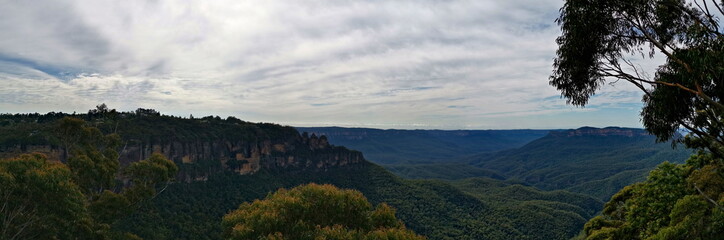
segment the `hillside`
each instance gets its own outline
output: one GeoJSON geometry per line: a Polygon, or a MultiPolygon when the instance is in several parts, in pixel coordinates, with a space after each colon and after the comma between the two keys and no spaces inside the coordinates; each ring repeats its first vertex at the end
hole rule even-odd
{"type": "Polygon", "coordinates": [[[524,225],[528,222],[550,223],[539,226],[540,230],[541,229],[562,224],[572,218],[584,217],[596,213],[588,212],[592,209],[596,209],[600,206],[598,201],[590,201],[590,197],[587,195],[560,190],[552,191],[542,191],[532,187],[526,186],[511,182],[506,182],[488,178],[470,178],[451,182],[449,183],[464,192],[476,197],[482,201],[492,203],[492,205],[498,206],[498,211],[505,214],[517,225],[524,225]]]}
{"type": "MultiPolygon", "coordinates": [[[[119,133],[125,145],[119,150],[121,162],[125,165],[155,153],[161,153],[176,163],[180,168],[176,183],[172,184],[152,201],[144,204],[133,216],[116,223],[116,227],[127,230],[149,239],[219,239],[221,216],[243,202],[261,198],[281,187],[291,187],[309,182],[328,183],[361,191],[374,203],[385,202],[398,209],[397,215],[411,229],[432,239],[567,239],[576,234],[585,222],[600,210],[601,202],[591,197],[559,192],[545,193],[562,196],[549,199],[526,199],[513,196],[506,201],[485,198],[477,191],[462,191],[446,182],[434,180],[403,180],[377,165],[366,161],[360,152],[329,144],[326,137],[313,134],[299,134],[294,128],[277,125],[245,122],[235,118],[208,117],[191,119],[163,115],[153,110],[141,109],[134,112],[91,111],[87,114],[0,114],[0,158],[32,151],[43,152],[55,161],[64,162],[67,156],[55,126],[57,120],[66,116],[84,119],[88,125],[94,126],[106,133],[119,133]],[[540,228],[541,223],[546,223],[547,228],[540,228]],[[575,204],[563,199],[574,199],[575,204]]],[[[489,186],[489,192],[499,192],[494,184],[489,186]]],[[[540,192],[531,187],[526,190],[540,192]]]]}
{"type": "Polygon", "coordinates": [[[387,130],[362,128],[321,127],[315,128],[296,127],[301,132],[307,132],[327,136],[331,143],[362,151],[367,159],[373,162],[381,164],[399,164],[444,163],[457,162],[462,157],[485,152],[491,152],[515,148],[519,147],[535,139],[545,136],[551,130],[387,130]]]}
{"type": "Polygon", "coordinates": [[[643,180],[647,173],[657,165],[665,161],[681,163],[691,154],[690,150],[680,148],[672,149],[671,143],[656,143],[655,138],[641,129],[612,128],[582,128],[574,130],[560,131],[554,131],[544,137],[531,142],[520,148],[499,153],[474,156],[469,159],[473,166],[495,171],[509,179],[513,179],[524,182],[542,189],[552,190],[557,189],[565,189],[594,196],[602,200],[606,200],[624,186],[643,180]]]}
{"type": "Polygon", "coordinates": [[[431,179],[454,180],[478,177],[483,177],[504,180],[504,176],[495,171],[477,167],[464,163],[431,163],[429,164],[388,164],[382,165],[384,168],[398,176],[409,179],[431,179]]]}
{"type": "Polygon", "coordinates": [[[494,197],[487,197],[483,194],[472,195],[444,182],[435,180],[404,180],[368,162],[313,174],[304,172],[284,173],[261,172],[253,175],[214,175],[206,181],[172,185],[165,193],[133,216],[118,224],[125,229],[138,234],[146,239],[217,239],[220,232],[218,221],[222,215],[235,208],[242,202],[261,198],[281,187],[290,187],[311,182],[332,184],[340,187],[360,190],[373,203],[385,202],[396,208],[398,217],[411,229],[432,239],[568,239],[576,234],[584,223],[600,210],[602,202],[587,196],[560,191],[544,193],[529,187],[522,187],[528,191],[537,193],[541,196],[513,195],[503,202],[504,194],[513,193],[507,184],[494,180],[488,180],[500,184],[476,185],[488,191],[500,193],[494,197]]]}

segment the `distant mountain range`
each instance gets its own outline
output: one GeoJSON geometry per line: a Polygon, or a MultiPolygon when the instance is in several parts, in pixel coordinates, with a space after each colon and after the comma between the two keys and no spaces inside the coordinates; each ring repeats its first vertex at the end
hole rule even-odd
{"type": "Polygon", "coordinates": [[[485,177],[534,186],[542,189],[551,190],[563,189],[591,195],[602,200],[606,200],[624,186],[642,180],[653,167],[665,161],[681,163],[691,154],[690,150],[672,147],[671,143],[656,143],[655,138],[642,129],[610,127],[604,128],[583,127],[571,130],[459,130],[455,131],[433,130],[385,130],[346,128],[298,128],[299,130],[328,135],[331,144],[342,144],[352,149],[361,150],[368,160],[377,162],[392,172],[406,178],[431,178],[453,180],[474,177],[485,177]]]}
{"type": "Polygon", "coordinates": [[[362,152],[367,160],[381,164],[421,164],[458,162],[464,157],[474,154],[479,154],[483,152],[493,152],[520,147],[531,141],[545,136],[551,130],[387,130],[364,128],[318,127],[296,127],[301,132],[307,132],[318,136],[325,135],[332,144],[345,146],[362,152]]]}

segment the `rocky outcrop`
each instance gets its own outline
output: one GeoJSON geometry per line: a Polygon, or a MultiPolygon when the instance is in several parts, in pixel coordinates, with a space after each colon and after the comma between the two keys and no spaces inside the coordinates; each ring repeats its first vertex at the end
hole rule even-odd
{"type": "Polygon", "coordinates": [[[178,164],[197,164],[201,162],[218,161],[219,166],[235,171],[241,174],[252,174],[263,168],[271,170],[294,169],[303,169],[324,170],[330,167],[350,165],[364,161],[362,154],[356,151],[352,151],[345,148],[330,145],[324,136],[318,138],[313,135],[308,138],[301,137],[290,142],[275,142],[271,141],[249,142],[223,140],[191,142],[174,142],[163,144],[142,144],[134,146],[128,146],[121,152],[121,163],[125,164],[144,159],[154,153],[161,153],[178,164]]]}
{"type": "MultiPolygon", "coordinates": [[[[145,159],[155,153],[160,153],[182,167],[178,177],[184,181],[205,180],[211,173],[224,170],[231,170],[243,175],[255,173],[263,169],[271,171],[326,171],[330,168],[353,165],[365,161],[362,153],[337,146],[330,145],[325,136],[318,137],[313,134],[310,138],[305,135],[291,139],[280,140],[246,141],[221,139],[202,141],[174,141],[163,143],[130,143],[121,148],[119,161],[124,165],[145,159]]],[[[15,145],[13,146],[0,146],[0,157],[10,157],[29,152],[39,152],[48,156],[50,160],[65,162],[63,148],[51,145],[15,145]]]]}
{"type": "Polygon", "coordinates": [[[179,179],[190,181],[207,179],[212,174],[224,171],[230,171],[242,174],[252,174],[262,171],[326,171],[331,168],[354,165],[366,161],[361,153],[341,147],[330,145],[327,137],[320,134],[301,134],[292,127],[269,123],[256,123],[246,122],[234,117],[221,118],[217,116],[208,116],[201,118],[187,118],[163,115],[152,109],[139,109],[133,112],[103,111],[99,109],[90,111],[86,114],[49,113],[45,114],[0,114],[0,158],[13,157],[23,153],[36,152],[43,153],[52,161],[66,162],[69,155],[64,148],[57,145],[65,139],[64,144],[72,145],[73,137],[60,134],[70,134],[58,129],[58,124],[64,118],[68,117],[84,123],[84,128],[94,128],[104,134],[117,134],[122,138],[119,160],[122,166],[146,159],[156,152],[162,154],[180,166],[179,179]]]}

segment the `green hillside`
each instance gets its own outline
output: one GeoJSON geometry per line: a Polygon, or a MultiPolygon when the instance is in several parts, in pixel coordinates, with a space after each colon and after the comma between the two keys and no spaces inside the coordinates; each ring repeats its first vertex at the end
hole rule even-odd
{"type": "Polygon", "coordinates": [[[401,177],[411,179],[435,179],[452,180],[477,177],[485,177],[502,180],[506,178],[504,176],[494,171],[473,166],[463,163],[434,163],[430,164],[391,164],[381,165],[389,171],[401,177]]]}
{"type": "MultiPolygon", "coordinates": [[[[539,228],[549,228],[570,221],[578,221],[573,219],[593,217],[596,213],[590,210],[600,208],[600,201],[592,201],[588,195],[560,190],[546,192],[535,188],[510,182],[505,182],[494,179],[486,178],[471,178],[449,182],[462,191],[474,196],[482,201],[492,203],[491,205],[496,206],[499,213],[511,219],[516,226],[521,225],[525,225],[529,222],[549,223],[552,225],[542,224],[539,228]]],[[[561,238],[564,236],[557,236],[554,238],[561,238]]]]}
{"type": "Polygon", "coordinates": [[[504,151],[493,155],[482,155],[470,158],[471,164],[477,167],[495,171],[510,179],[515,179],[543,189],[551,190],[558,189],[566,189],[595,196],[602,200],[606,200],[624,186],[643,180],[647,173],[657,165],[665,161],[681,163],[692,154],[690,150],[679,148],[672,148],[671,143],[656,143],[655,138],[638,129],[610,128],[599,129],[589,128],[583,128],[576,130],[554,132],[515,150],[504,151]]]}
{"type": "Polygon", "coordinates": [[[242,202],[261,198],[281,187],[287,188],[311,182],[332,184],[339,187],[359,190],[373,203],[385,202],[396,208],[398,217],[411,229],[432,239],[567,239],[575,235],[587,220],[600,210],[602,203],[596,199],[582,195],[559,191],[553,192],[542,192],[529,187],[521,188],[538,195],[515,194],[517,185],[512,187],[498,180],[487,179],[494,184],[482,185],[459,185],[470,188],[463,192],[447,182],[428,180],[404,180],[371,163],[365,163],[357,166],[316,173],[303,172],[285,173],[262,172],[249,176],[243,176],[228,174],[212,176],[208,181],[174,184],[164,193],[136,214],[117,224],[124,229],[133,232],[146,239],[218,239],[220,232],[219,219],[226,213],[235,208],[242,202]],[[484,191],[498,193],[491,197],[485,196],[484,191]],[[511,197],[506,201],[504,195],[510,193],[511,197]]]}

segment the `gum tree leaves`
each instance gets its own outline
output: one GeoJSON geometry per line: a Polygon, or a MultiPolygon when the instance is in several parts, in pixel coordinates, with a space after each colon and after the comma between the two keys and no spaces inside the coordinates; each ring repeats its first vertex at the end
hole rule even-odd
{"type": "Polygon", "coordinates": [[[360,192],[352,190],[342,190],[330,185],[309,184],[296,187],[290,190],[282,189],[268,196],[263,200],[257,200],[251,203],[244,203],[236,210],[224,216],[222,223],[225,239],[377,239],[426,239],[405,228],[404,224],[396,218],[394,209],[383,203],[374,208],[360,192]]]}

